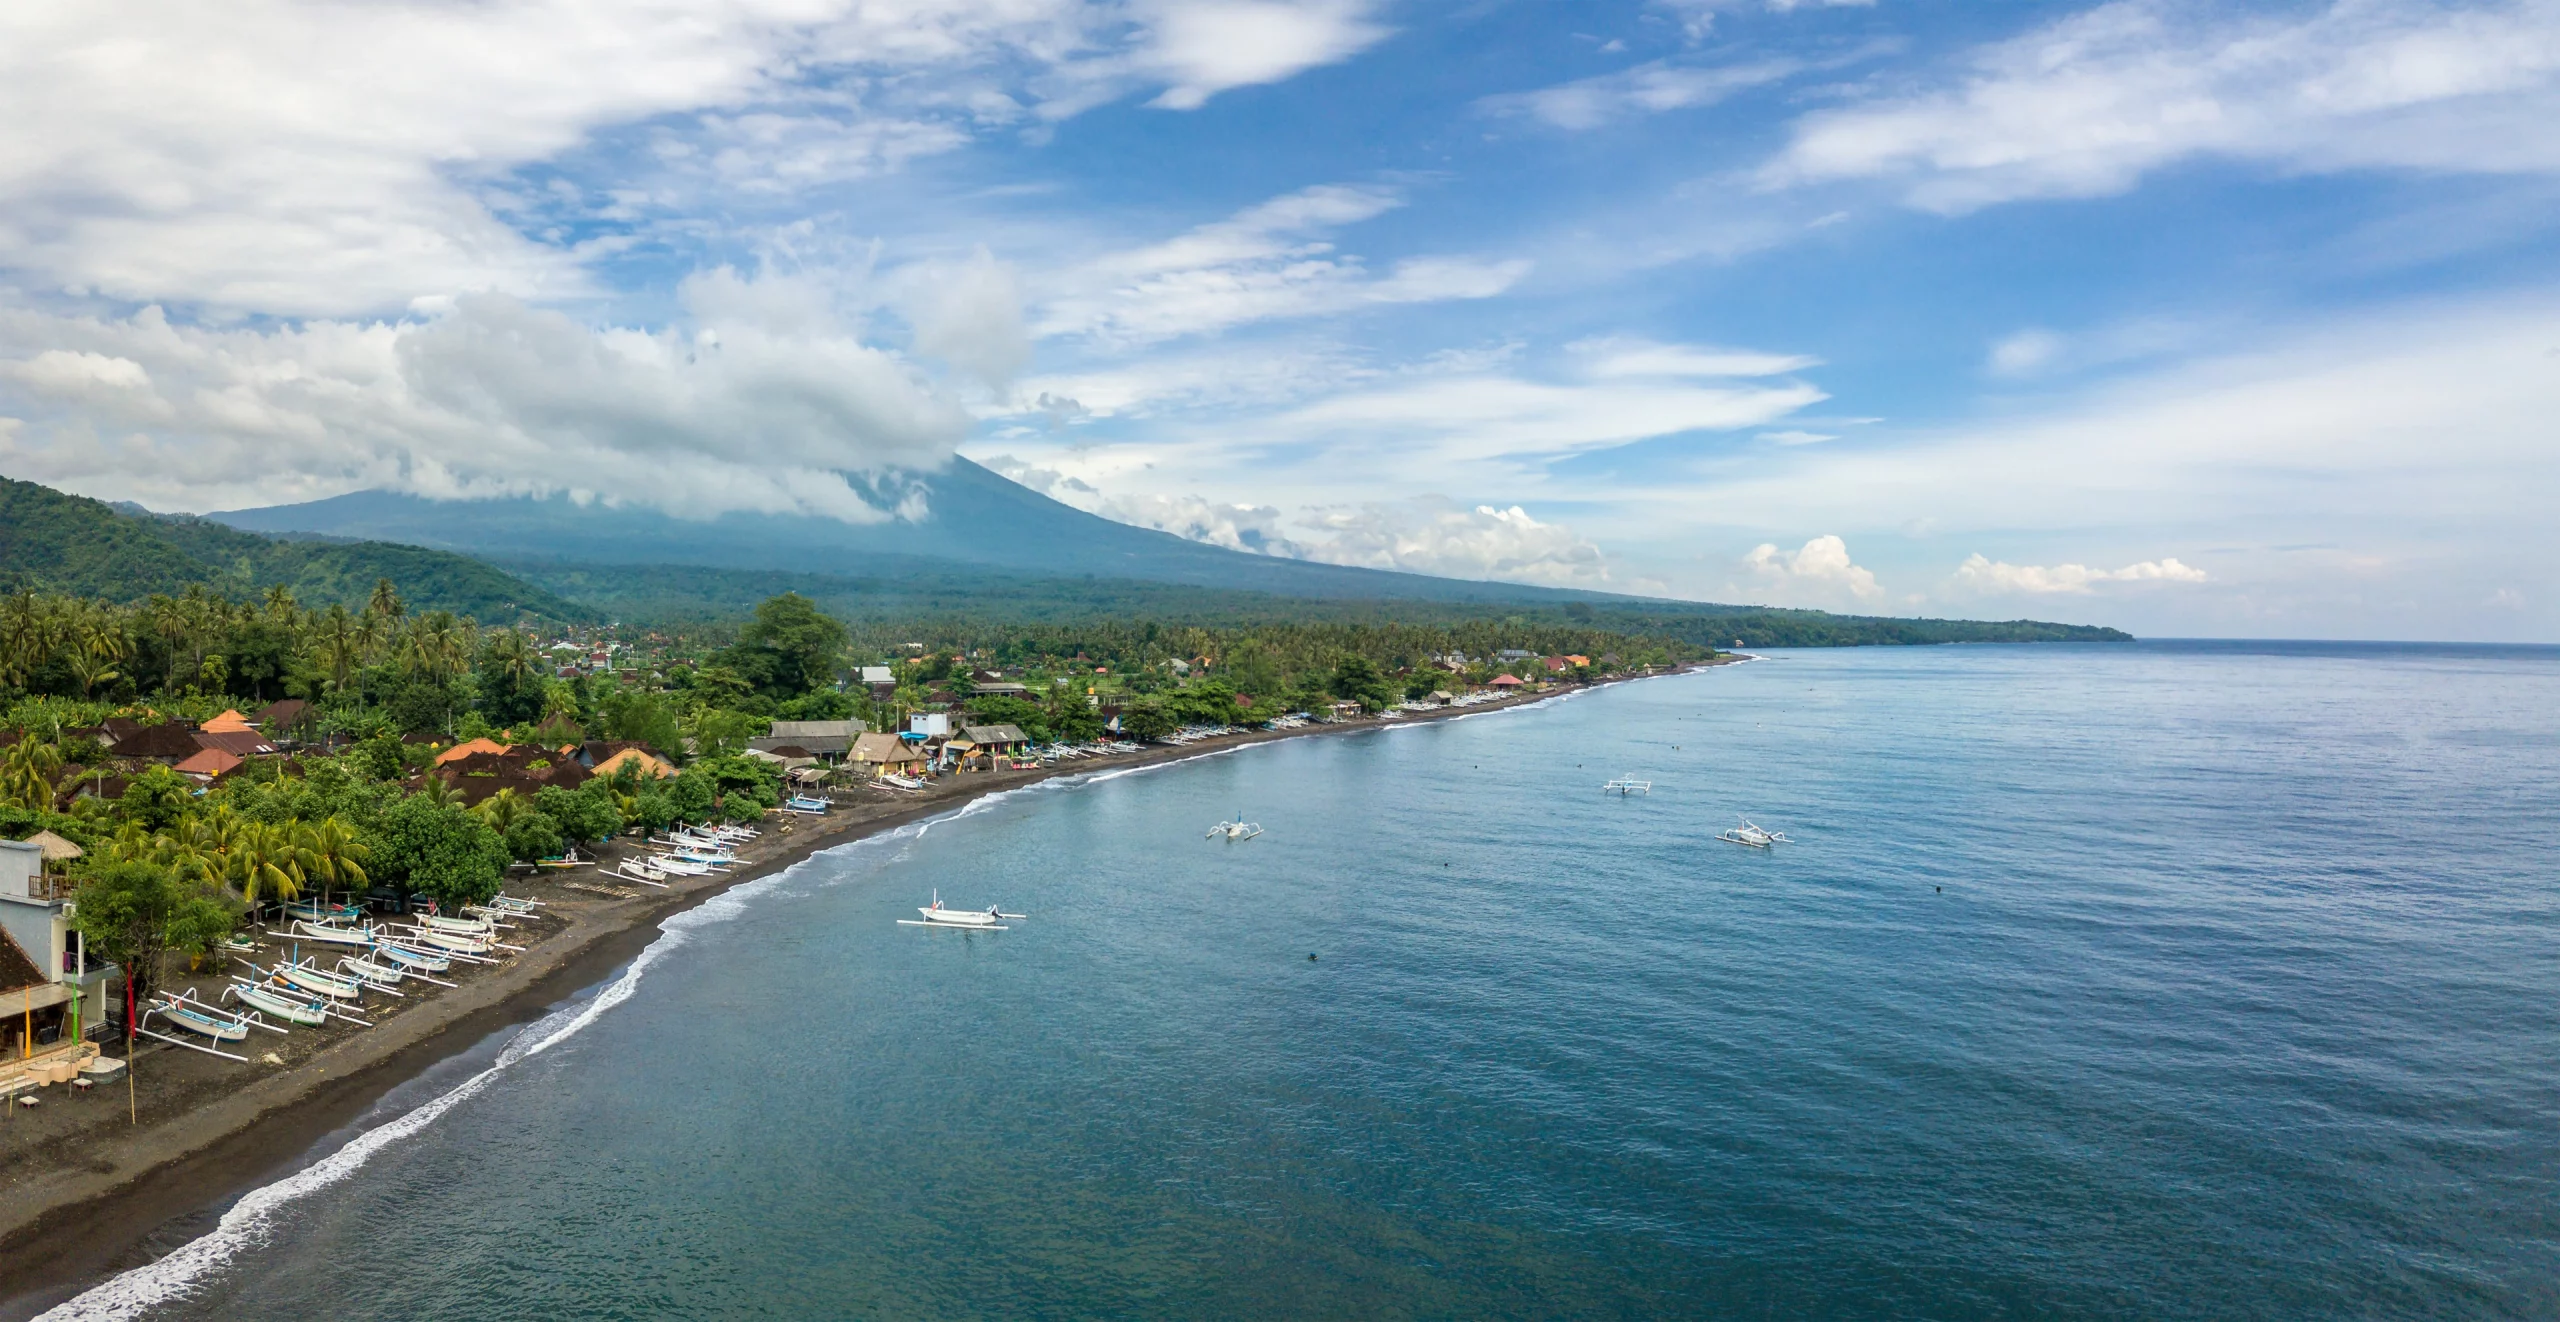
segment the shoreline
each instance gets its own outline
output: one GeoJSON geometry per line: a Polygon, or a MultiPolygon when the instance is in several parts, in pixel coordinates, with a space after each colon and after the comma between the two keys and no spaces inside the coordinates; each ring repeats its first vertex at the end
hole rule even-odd
{"type": "MultiPolygon", "coordinates": [[[[915,798],[850,804],[843,819],[805,832],[766,830],[771,852],[738,869],[655,893],[594,903],[507,964],[214,1099],[131,1129],[96,1123],[51,1164],[6,1181],[0,1224],[0,1320],[34,1316],[131,1267],[150,1261],[152,1238],[174,1224],[212,1211],[309,1163],[320,1140],[348,1126],[393,1090],[498,1033],[523,1027],[624,965],[659,938],[664,921],[740,885],[787,870],[820,852],[954,811],[978,799],[1054,779],[1167,764],[1285,739],[1392,729],[1523,707],[1614,684],[1740,662],[1739,654],[1659,672],[1399,717],[1244,733],[1027,771],[965,773],[915,798]]],[[[169,1048],[156,1048],[139,1063],[169,1058],[169,1048]]]]}

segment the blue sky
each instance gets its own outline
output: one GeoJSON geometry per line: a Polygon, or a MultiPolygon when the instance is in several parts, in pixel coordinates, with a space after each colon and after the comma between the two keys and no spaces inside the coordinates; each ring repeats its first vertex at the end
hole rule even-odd
{"type": "Polygon", "coordinates": [[[520,6],[110,5],[0,18],[0,472],[167,509],[218,509],[386,485],[438,495],[558,490],[691,512],[774,508],[883,519],[838,473],[967,455],[1094,512],[1254,551],[1457,575],[1878,612],[2071,618],[2179,634],[2560,640],[2551,509],[2560,464],[2560,5],[2370,1],[2277,5],[1296,0],[739,0],[717,6],[544,0],[520,6]]]}

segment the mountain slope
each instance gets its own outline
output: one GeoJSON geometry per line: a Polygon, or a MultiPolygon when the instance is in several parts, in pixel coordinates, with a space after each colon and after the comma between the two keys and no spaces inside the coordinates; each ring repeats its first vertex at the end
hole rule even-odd
{"type": "Polygon", "coordinates": [[[810,598],[828,613],[853,622],[953,620],[1054,624],[1100,619],[1158,619],[1219,628],[1314,622],[1448,624],[1491,617],[1668,637],[1704,646],[1780,647],[1975,642],[2122,641],[2129,637],[2116,630],[2021,620],[1993,622],[1841,616],[1815,611],[1580,596],[1554,601],[1458,602],[1339,597],[1306,598],[1235,589],[1098,577],[1061,579],[963,562],[885,555],[868,558],[860,575],[673,565],[614,565],[513,561],[504,566],[528,581],[621,621],[659,624],[734,620],[762,598],[793,590],[810,598]]]}
{"type": "Polygon", "coordinates": [[[363,605],[378,578],[391,578],[414,608],[450,610],[494,623],[528,613],[556,620],[584,620],[591,612],[475,559],[443,551],[368,541],[277,540],[201,519],[133,513],[36,484],[0,478],[0,589],[30,588],[126,602],[201,585],[229,596],[244,597],[281,583],[305,605],[363,605]]]}
{"type": "Polygon", "coordinates": [[[374,490],[304,504],[225,512],[207,517],[256,532],[386,538],[501,560],[540,558],[600,563],[685,564],[718,568],[864,574],[875,557],[903,556],[991,565],[1060,577],[1096,576],[1321,598],[1404,599],[1456,602],[1558,601],[1590,597],[1567,590],[1467,581],[1305,562],[1229,550],[1103,519],[1042,496],[962,458],[942,472],[893,478],[879,493],[890,502],[921,486],[930,514],[922,520],[856,525],[810,516],[731,514],[697,522],[647,510],[576,504],[565,497],[442,502],[374,490]]]}

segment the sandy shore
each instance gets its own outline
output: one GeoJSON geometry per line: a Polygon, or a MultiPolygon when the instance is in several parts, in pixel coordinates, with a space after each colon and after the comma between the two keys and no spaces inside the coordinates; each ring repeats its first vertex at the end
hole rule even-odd
{"type": "MultiPolygon", "coordinates": [[[[656,939],[663,919],[738,884],[787,868],[818,851],[952,810],[976,798],[1057,777],[1180,760],[1228,748],[1305,735],[1340,734],[1499,710],[1555,696],[1548,692],[1458,709],[1238,735],[1031,770],[947,776],[919,794],[868,788],[838,793],[847,804],[823,819],[774,817],[736,870],[659,890],[599,876],[596,869],[511,877],[506,891],[546,901],[543,916],[509,938],[528,947],[503,964],[453,977],[459,987],[395,1002],[373,996],[373,1027],[334,1026],[245,1043],[250,1065],[144,1041],[133,1064],[139,1124],[129,1122],[127,1089],[122,1078],[78,1097],[48,1088],[41,1106],[0,1120],[0,1320],[32,1316],[96,1280],[149,1260],[165,1229],[302,1165],[318,1138],[349,1123],[393,1088],[501,1030],[530,1022],[581,989],[600,981],[656,939]]],[[[208,970],[191,980],[218,990],[220,971],[208,970]]]]}

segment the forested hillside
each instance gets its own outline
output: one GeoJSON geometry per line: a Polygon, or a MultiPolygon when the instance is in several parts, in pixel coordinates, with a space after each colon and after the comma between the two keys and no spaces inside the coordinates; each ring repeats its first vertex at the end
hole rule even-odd
{"type": "Polygon", "coordinates": [[[859,558],[859,573],[719,569],[684,565],[608,566],[536,561],[502,561],[515,576],[614,619],[664,625],[717,623],[741,618],[747,603],[794,591],[850,623],[887,623],[970,646],[1019,631],[1019,626],[1071,625],[1112,620],[1159,620],[1211,628],[1236,628],[1289,623],[1354,623],[1452,627],[1490,621],[1671,638],[1705,647],[1768,647],[1975,642],[2126,641],[2118,630],[2022,620],[1997,622],[1846,616],[1822,612],[1590,595],[1581,600],[1538,599],[1490,603],[1401,599],[1315,598],[1127,579],[1041,575],[921,557],[876,555],[859,558]]]}
{"type": "Polygon", "coordinates": [[[417,607],[500,621],[527,614],[554,620],[584,620],[590,612],[483,562],[452,553],[381,542],[286,540],[252,534],[202,519],[135,514],[36,484],[0,478],[0,591],[34,590],[127,603],[196,586],[227,596],[246,599],[281,585],[307,606],[363,606],[379,580],[394,579],[417,607]]]}

